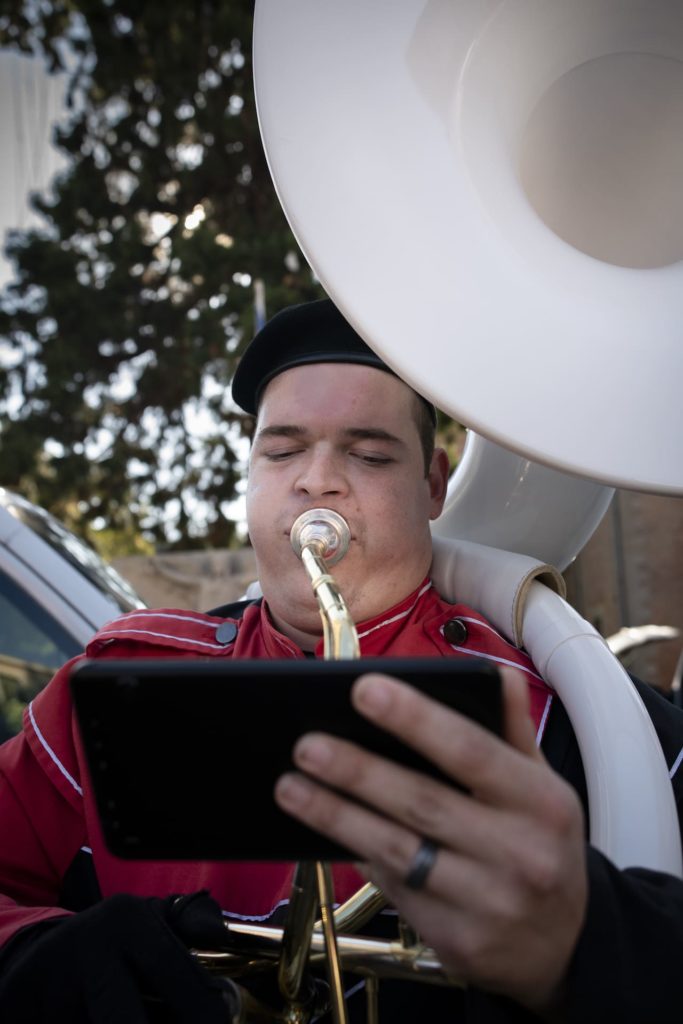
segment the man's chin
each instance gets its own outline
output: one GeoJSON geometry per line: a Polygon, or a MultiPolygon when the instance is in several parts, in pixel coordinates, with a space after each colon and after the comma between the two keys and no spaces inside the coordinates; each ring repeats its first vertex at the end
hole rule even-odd
{"type": "Polygon", "coordinates": [[[307,590],[303,588],[293,588],[284,594],[280,593],[275,597],[270,599],[265,591],[264,596],[273,619],[290,625],[295,629],[322,635],[322,623],[319,607],[313,589],[309,586],[307,590]]]}
{"type": "MultiPolygon", "coordinates": [[[[313,587],[302,564],[298,563],[293,570],[290,564],[279,575],[273,574],[265,581],[261,581],[263,592],[273,618],[292,626],[294,629],[311,634],[322,636],[322,624],[321,615],[313,587]]],[[[345,559],[343,564],[332,567],[330,571],[341,596],[349,608],[353,619],[358,611],[362,613],[363,609],[358,609],[358,582],[356,578],[357,566],[346,563],[351,560],[345,559]]]]}

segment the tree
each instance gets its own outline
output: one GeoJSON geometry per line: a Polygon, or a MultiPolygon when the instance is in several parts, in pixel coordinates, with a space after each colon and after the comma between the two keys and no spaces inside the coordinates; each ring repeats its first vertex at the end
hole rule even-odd
{"type": "Polygon", "coordinates": [[[262,281],[270,315],[289,303],[318,297],[321,293],[286,224],[270,180],[260,142],[251,83],[252,4],[246,0],[166,0],[165,4],[132,0],[25,0],[24,6],[7,0],[0,3],[0,45],[39,55],[52,71],[67,71],[69,112],[55,139],[70,161],[49,194],[32,197],[45,227],[11,235],[6,251],[15,264],[15,279],[0,299],[0,331],[15,355],[0,371],[2,481],[58,514],[82,534],[92,536],[92,525],[134,536],[139,530],[162,546],[226,545],[234,531],[219,509],[234,496],[237,478],[235,440],[248,427],[229,402],[227,391],[241,347],[254,331],[254,290],[262,281]]]}

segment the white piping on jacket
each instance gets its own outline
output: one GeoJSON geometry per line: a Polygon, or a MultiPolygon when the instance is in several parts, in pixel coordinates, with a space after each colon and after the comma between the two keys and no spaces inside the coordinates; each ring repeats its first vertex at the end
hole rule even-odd
{"type": "Polygon", "coordinates": [[[548,694],[545,707],[539,725],[536,736],[536,745],[540,747],[544,732],[553,699],[553,694],[548,694]]]}
{"type": "Polygon", "coordinates": [[[474,650],[471,648],[463,647],[451,644],[451,649],[467,655],[493,661],[510,666],[526,673],[542,682],[545,682],[540,675],[524,665],[509,659],[483,652],[474,650]]]}
{"type": "Polygon", "coordinates": [[[124,634],[135,634],[145,636],[171,640],[183,644],[205,647],[217,650],[221,650],[225,651],[231,645],[219,644],[176,636],[170,634],[160,633],[149,630],[144,630],[121,628],[120,629],[108,631],[101,631],[96,636],[97,639],[107,636],[114,636],[118,638],[122,638],[124,634]]]}
{"type": "Polygon", "coordinates": [[[363,638],[383,627],[393,623],[407,616],[412,612],[420,598],[433,586],[430,580],[419,591],[413,604],[406,610],[393,616],[370,628],[358,634],[359,639],[363,638]]]}
{"type": "Polygon", "coordinates": [[[670,770],[669,775],[670,779],[672,779],[683,761],[683,748],[682,748],[672,766],[670,770]]]}
{"type": "Polygon", "coordinates": [[[83,789],[71,775],[59,759],[44,737],[37,724],[33,711],[32,702],[28,705],[28,712],[32,726],[39,741],[59,770],[81,797],[83,794],[83,789]]]}

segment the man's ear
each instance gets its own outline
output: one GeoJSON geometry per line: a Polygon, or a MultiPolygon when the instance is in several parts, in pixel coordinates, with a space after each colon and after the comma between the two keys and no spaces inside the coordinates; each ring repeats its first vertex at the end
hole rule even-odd
{"type": "Polygon", "coordinates": [[[431,504],[430,511],[430,519],[434,520],[440,515],[445,501],[448,481],[450,473],[449,460],[444,448],[435,448],[431,460],[428,478],[431,504]]]}

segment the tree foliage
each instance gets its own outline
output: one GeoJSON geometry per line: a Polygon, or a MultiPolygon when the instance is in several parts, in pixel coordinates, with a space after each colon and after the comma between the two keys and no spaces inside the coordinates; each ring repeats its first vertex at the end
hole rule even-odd
{"type": "Polygon", "coordinates": [[[1,298],[0,333],[12,354],[0,369],[2,484],[23,492],[92,537],[92,525],[134,536],[140,529],[161,546],[226,545],[234,528],[219,511],[234,496],[237,479],[235,437],[244,426],[226,391],[242,344],[253,334],[255,282],[264,282],[269,316],[288,303],[319,297],[319,288],[290,234],[273,189],[261,146],[252,91],[251,56],[252,3],[247,0],[164,0],[30,0],[22,7],[14,0],[0,0],[0,45],[38,54],[52,70],[69,76],[68,112],[55,137],[69,162],[49,193],[32,197],[43,226],[9,236],[7,251],[15,266],[15,279],[1,298]]]}

